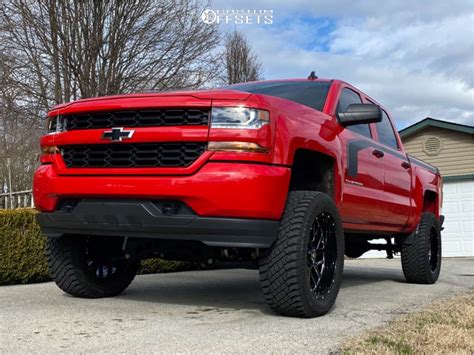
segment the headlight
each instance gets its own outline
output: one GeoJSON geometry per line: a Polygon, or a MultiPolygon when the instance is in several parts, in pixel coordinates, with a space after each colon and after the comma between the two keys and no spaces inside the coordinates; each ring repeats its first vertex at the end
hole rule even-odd
{"type": "Polygon", "coordinates": [[[259,129],[270,122],[269,116],[269,112],[267,111],[257,109],[241,107],[213,107],[211,113],[211,128],[249,129],[259,129]]]}

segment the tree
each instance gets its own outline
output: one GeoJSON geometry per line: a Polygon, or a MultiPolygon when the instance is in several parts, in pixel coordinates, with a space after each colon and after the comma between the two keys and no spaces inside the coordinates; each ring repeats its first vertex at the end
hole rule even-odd
{"type": "Polygon", "coordinates": [[[10,0],[0,2],[0,76],[2,86],[0,90],[0,191],[5,189],[4,179],[6,157],[12,157],[14,189],[30,189],[32,171],[37,163],[38,149],[38,136],[44,132],[44,116],[53,105],[83,98],[140,91],[150,89],[165,90],[181,88],[197,88],[208,82],[217,70],[219,63],[216,49],[219,43],[219,34],[216,26],[205,24],[199,17],[206,5],[197,0],[83,0],[79,1],[59,0],[10,0]]]}
{"type": "Polygon", "coordinates": [[[235,30],[235,31],[226,36],[225,47],[225,62],[226,74],[225,81],[229,84],[260,80],[263,78],[261,73],[262,69],[261,64],[249,44],[247,40],[243,34],[235,30]]]}
{"type": "Polygon", "coordinates": [[[12,72],[15,68],[16,63],[15,59],[2,52],[0,55],[0,193],[7,192],[8,182],[8,170],[11,170],[12,176],[12,187],[14,191],[29,189],[31,185],[31,178],[35,167],[38,161],[38,143],[39,137],[43,129],[41,124],[38,119],[39,113],[41,111],[37,105],[31,104],[12,79],[12,72]],[[7,166],[8,158],[11,158],[11,165],[7,166]]]}
{"type": "Polygon", "coordinates": [[[29,65],[17,73],[17,79],[30,94],[43,101],[44,106],[51,101],[55,103],[65,102],[81,97],[89,97],[150,89],[166,89],[178,87],[198,87],[208,80],[213,71],[216,58],[210,54],[218,42],[217,28],[203,23],[199,18],[202,7],[196,0],[105,0],[101,1],[89,0],[76,1],[58,0],[12,0],[2,6],[1,18],[6,27],[6,49],[29,65]]]}

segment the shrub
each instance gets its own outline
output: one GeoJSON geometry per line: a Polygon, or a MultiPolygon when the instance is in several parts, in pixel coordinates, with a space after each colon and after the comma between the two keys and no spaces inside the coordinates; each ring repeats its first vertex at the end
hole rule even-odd
{"type": "Polygon", "coordinates": [[[41,233],[39,226],[35,223],[35,214],[33,210],[29,209],[22,209],[20,210],[8,210],[0,211],[0,284],[22,284],[49,280],[46,261],[44,256],[45,238],[41,233]]]}
{"type": "MultiPolygon", "coordinates": [[[[32,209],[18,209],[16,210],[0,210],[0,285],[22,284],[47,281],[50,280],[47,267],[47,264],[44,252],[46,239],[41,233],[41,231],[35,220],[36,211],[32,209]]],[[[145,274],[180,271],[198,269],[202,268],[199,264],[158,259],[150,259],[142,261],[140,273],[145,274]]]]}
{"type": "Polygon", "coordinates": [[[153,259],[148,259],[141,262],[140,274],[144,274],[163,273],[181,271],[194,270],[200,268],[198,264],[191,263],[180,261],[172,261],[155,258],[153,259]]]}

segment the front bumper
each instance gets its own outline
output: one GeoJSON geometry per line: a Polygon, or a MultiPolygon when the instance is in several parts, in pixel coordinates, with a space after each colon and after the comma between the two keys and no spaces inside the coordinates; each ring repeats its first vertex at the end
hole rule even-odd
{"type": "Polygon", "coordinates": [[[50,213],[41,213],[37,215],[37,220],[44,234],[49,237],[59,237],[65,234],[80,234],[129,237],[134,238],[148,238],[190,240],[200,241],[211,246],[267,248],[276,240],[279,225],[278,221],[250,219],[203,217],[198,216],[184,205],[179,205],[170,216],[163,204],[145,200],[106,200],[84,199],[78,202],[73,207],[50,213]]]}
{"type": "Polygon", "coordinates": [[[34,178],[34,198],[36,207],[42,212],[38,216],[38,220],[45,234],[52,237],[67,233],[174,239],[190,239],[202,241],[210,245],[267,247],[273,242],[286,201],[290,177],[290,169],[285,167],[260,164],[221,162],[208,162],[193,175],[185,176],[69,176],[59,175],[55,170],[54,165],[44,165],[39,167],[34,178]],[[175,201],[188,207],[192,214],[183,216],[164,216],[151,205],[159,201],[175,201]],[[60,209],[61,202],[72,199],[79,203],[73,210],[66,213],[60,209]]]}
{"type": "Polygon", "coordinates": [[[54,165],[42,165],[36,171],[33,185],[34,199],[37,209],[43,212],[54,212],[62,198],[134,199],[159,200],[176,200],[184,203],[192,209],[198,216],[207,217],[223,217],[279,220],[283,212],[290,179],[290,169],[286,167],[258,164],[223,162],[208,162],[192,175],[185,176],[181,175],[169,176],[164,175],[148,176],[119,176],[59,175],[56,171],[54,165]]]}

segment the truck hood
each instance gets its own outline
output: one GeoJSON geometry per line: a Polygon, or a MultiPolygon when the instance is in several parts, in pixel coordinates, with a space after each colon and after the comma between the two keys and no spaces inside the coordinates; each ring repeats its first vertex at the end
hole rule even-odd
{"type": "Polygon", "coordinates": [[[142,107],[187,106],[194,106],[209,107],[211,104],[211,100],[224,100],[245,101],[252,94],[245,92],[237,91],[224,89],[224,90],[215,89],[215,90],[180,91],[164,92],[148,92],[140,93],[98,97],[78,100],[68,103],[57,105],[50,111],[49,116],[53,116],[59,114],[64,114],[89,110],[100,110],[106,107],[110,109],[125,109],[131,107],[142,107]]]}

